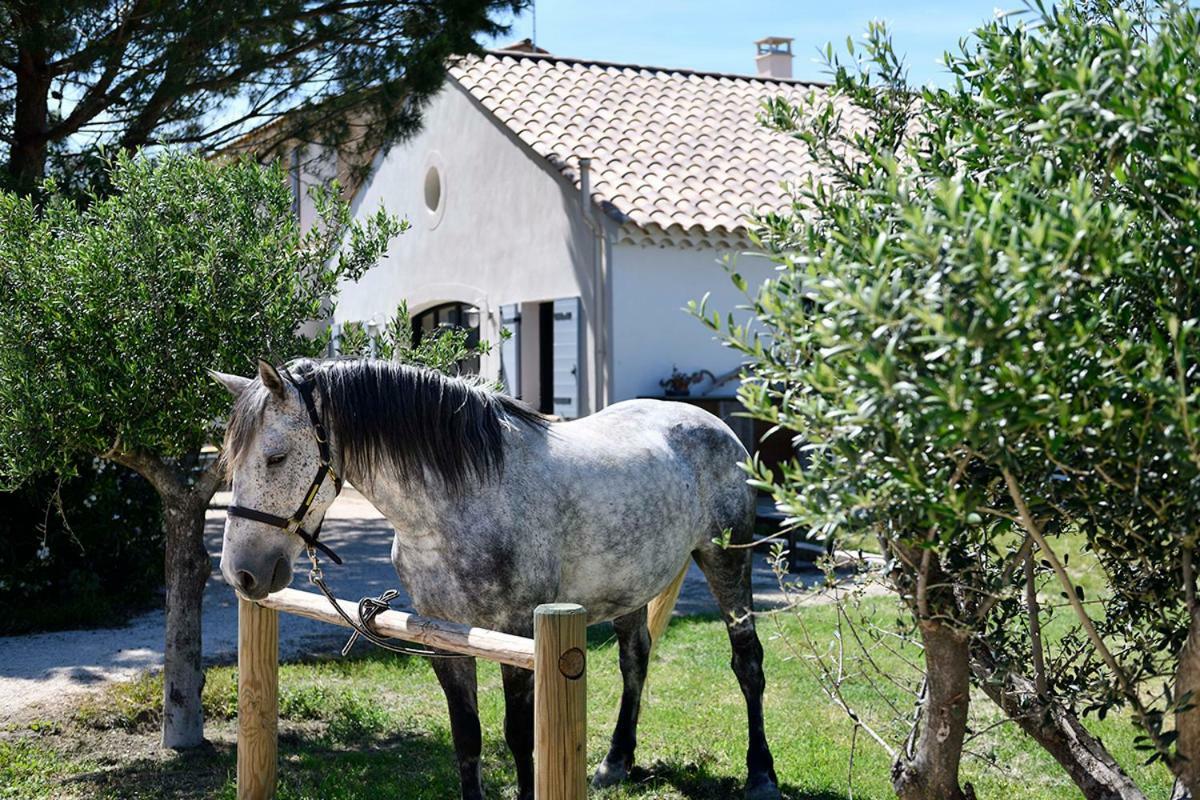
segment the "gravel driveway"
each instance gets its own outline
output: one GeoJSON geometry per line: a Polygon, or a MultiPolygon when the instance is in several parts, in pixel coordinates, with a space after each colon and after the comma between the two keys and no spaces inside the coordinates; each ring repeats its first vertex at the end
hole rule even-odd
{"type": "MultiPolygon", "coordinates": [[[[0,723],[30,720],[68,703],[73,696],[112,681],[130,679],[145,670],[162,668],[164,611],[158,610],[137,616],[123,627],[0,637],[0,723]]],[[[398,583],[389,559],[393,529],[363,497],[349,486],[330,509],[321,536],[344,558],[345,566],[327,566],[326,575],[338,596],[348,598],[376,595],[398,583]]],[[[218,494],[207,514],[206,544],[213,559],[213,573],[206,588],[202,621],[205,659],[216,664],[236,661],[236,599],[217,571],[228,494],[218,494]]],[[[346,638],[340,628],[286,614],[280,620],[280,658],[287,659],[315,652],[337,651],[346,638]]],[[[701,574],[693,563],[683,586],[675,614],[684,615],[717,611],[701,574]]],[[[759,607],[777,606],[784,600],[776,580],[763,555],[755,554],[755,593],[759,607]]],[[[818,572],[810,571],[793,576],[802,584],[821,580],[818,572]]],[[[406,608],[407,598],[403,593],[393,606],[406,608]]],[[[305,580],[298,576],[294,586],[305,589],[305,580]]]]}

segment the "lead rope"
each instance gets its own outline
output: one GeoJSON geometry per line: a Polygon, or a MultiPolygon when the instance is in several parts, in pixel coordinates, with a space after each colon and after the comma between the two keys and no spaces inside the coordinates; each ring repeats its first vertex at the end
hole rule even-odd
{"type": "Polygon", "coordinates": [[[376,597],[365,597],[359,600],[357,612],[359,620],[355,621],[345,611],[338,600],[329,589],[325,583],[315,547],[308,545],[307,552],[312,565],[309,572],[309,581],[318,588],[341,618],[354,631],[341,651],[343,656],[347,655],[360,636],[380,648],[397,653],[432,658],[454,659],[474,657],[464,654],[448,653],[394,644],[393,640],[380,636],[368,628],[372,621],[380,612],[390,609],[390,601],[399,595],[395,589],[389,589],[376,597]]]}

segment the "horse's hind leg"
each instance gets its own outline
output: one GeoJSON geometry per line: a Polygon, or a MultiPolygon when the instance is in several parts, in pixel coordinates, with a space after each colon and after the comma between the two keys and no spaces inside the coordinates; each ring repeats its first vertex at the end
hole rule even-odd
{"type": "Polygon", "coordinates": [[[747,800],[773,800],[780,797],[772,758],[765,735],[762,698],[765,687],[765,679],[762,667],[763,650],[757,635],[752,610],[752,595],[750,551],[746,549],[726,549],[713,544],[706,544],[692,554],[704,574],[724,617],[732,649],[731,667],[738,679],[747,705],[749,728],[746,794],[747,800]]]}
{"type": "Polygon", "coordinates": [[[651,646],[651,641],[647,625],[647,609],[644,605],[638,610],[615,619],[613,623],[618,642],[620,667],[624,685],[617,722],[611,741],[610,751],[595,773],[592,786],[599,788],[611,786],[626,778],[633,764],[636,744],[636,734],[642,690],[646,676],[651,646]]]}
{"type": "Polygon", "coordinates": [[[434,671],[445,694],[449,711],[452,736],[457,759],[461,785],[461,796],[463,800],[483,800],[481,758],[482,740],[477,701],[477,681],[476,662],[474,658],[447,658],[435,657],[431,659],[434,671]]]}
{"type": "Polygon", "coordinates": [[[504,729],[506,741],[514,758],[518,782],[518,800],[532,800],[534,793],[533,785],[534,707],[532,671],[502,664],[501,670],[505,694],[505,712],[504,729]]]}

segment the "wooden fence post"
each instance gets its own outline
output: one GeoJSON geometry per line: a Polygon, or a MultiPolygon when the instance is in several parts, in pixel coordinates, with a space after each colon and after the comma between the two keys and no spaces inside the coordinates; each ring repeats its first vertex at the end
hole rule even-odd
{"type": "Polygon", "coordinates": [[[275,796],[277,776],[278,671],[278,612],[238,597],[238,728],[237,751],[237,800],[267,800],[275,796]]]}
{"type": "Polygon", "coordinates": [[[557,603],[539,605],[534,612],[534,742],[535,800],[585,800],[587,792],[586,710],[586,612],[580,605],[557,603]]]}

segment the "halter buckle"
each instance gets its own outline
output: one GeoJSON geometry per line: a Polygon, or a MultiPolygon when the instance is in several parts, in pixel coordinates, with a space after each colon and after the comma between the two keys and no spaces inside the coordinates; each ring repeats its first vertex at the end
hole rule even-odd
{"type": "Polygon", "coordinates": [[[306,549],[311,563],[311,567],[309,573],[309,579],[311,583],[316,584],[323,578],[323,574],[320,565],[315,547],[308,545],[306,549]]]}

